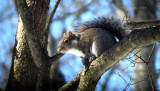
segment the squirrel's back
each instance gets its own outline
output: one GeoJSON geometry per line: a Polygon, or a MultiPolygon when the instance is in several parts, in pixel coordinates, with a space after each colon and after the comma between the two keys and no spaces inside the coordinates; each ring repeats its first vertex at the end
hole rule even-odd
{"type": "Polygon", "coordinates": [[[124,27],[123,29],[122,21],[121,21],[118,19],[111,17],[112,18],[104,17],[99,17],[90,21],[84,22],[86,23],[81,23],[75,26],[74,25],[74,30],[78,30],[79,32],[83,32],[91,28],[100,28],[105,30],[109,32],[119,39],[121,39],[126,36],[126,33],[124,27]]]}

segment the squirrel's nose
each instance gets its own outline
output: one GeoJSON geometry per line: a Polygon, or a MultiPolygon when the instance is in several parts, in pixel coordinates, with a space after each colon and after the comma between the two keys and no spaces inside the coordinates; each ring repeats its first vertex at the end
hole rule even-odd
{"type": "Polygon", "coordinates": [[[58,52],[62,51],[61,50],[61,48],[58,48],[58,52]]]}

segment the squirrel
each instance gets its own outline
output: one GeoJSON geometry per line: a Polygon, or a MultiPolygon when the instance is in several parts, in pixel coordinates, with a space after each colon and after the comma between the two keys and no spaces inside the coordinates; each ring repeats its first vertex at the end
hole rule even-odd
{"type": "Polygon", "coordinates": [[[64,32],[64,34],[58,45],[58,52],[65,53],[70,53],[78,56],[82,58],[82,62],[85,67],[85,71],[87,71],[89,69],[90,63],[102,54],[105,50],[109,50],[112,47],[117,43],[116,38],[117,38],[120,40],[127,36],[133,29],[139,29],[146,28],[154,26],[160,25],[160,21],[158,20],[154,21],[136,22],[128,22],[124,23],[120,20],[112,17],[111,18],[105,17],[99,17],[96,19],[94,19],[78,25],[79,26],[74,26],[74,30],[78,30],[77,32],[73,32],[69,31],[68,32],[66,35],[64,32]]]}
{"type": "Polygon", "coordinates": [[[87,71],[89,69],[90,63],[98,57],[106,50],[108,50],[116,44],[117,42],[115,37],[116,37],[120,40],[126,36],[126,33],[121,21],[117,19],[112,17],[113,18],[102,17],[98,17],[98,18],[81,24],[78,26],[74,26],[74,29],[79,31],[75,32],[68,31],[68,32],[66,35],[64,32],[63,36],[58,45],[58,52],[65,53],[69,53],[73,54],[82,58],[82,63],[85,67],[85,71],[87,71]]]}

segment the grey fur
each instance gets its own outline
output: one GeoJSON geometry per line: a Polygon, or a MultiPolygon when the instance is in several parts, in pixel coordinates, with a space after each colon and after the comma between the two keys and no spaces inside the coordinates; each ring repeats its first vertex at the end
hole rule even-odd
{"type": "Polygon", "coordinates": [[[105,17],[97,17],[99,18],[94,18],[93,20],[82,23],[78,23],[75,25],[73,25],[74,30],[79,30],[77,31],[82,32],[90,28],[100,28],[104,29],[109,32],[115,36],[119,39],[121,39],[125,37],[126,35],[125,28],[124,30],[122,23],[124,23],[120,20],[112,17],[111,18],[105,17]]]}

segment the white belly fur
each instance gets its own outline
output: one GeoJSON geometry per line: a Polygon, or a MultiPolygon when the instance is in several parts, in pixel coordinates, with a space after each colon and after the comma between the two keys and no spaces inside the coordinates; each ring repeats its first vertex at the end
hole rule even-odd
{"type": "Polygon", "coordinates": [[[81,50],[75,49],[74,48],[69,50],[68,49],[67,53],[70,53],[80,57],[84,57],[85,55],[81,50]]]}

